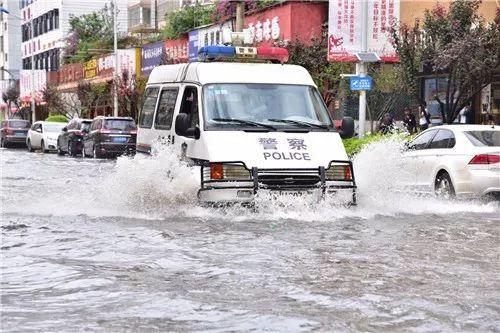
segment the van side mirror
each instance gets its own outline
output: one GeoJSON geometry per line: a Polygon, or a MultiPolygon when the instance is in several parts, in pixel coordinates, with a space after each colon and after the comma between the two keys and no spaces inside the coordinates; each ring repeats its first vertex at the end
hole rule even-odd
{"type": "Polygon", "coordinates": [[[67,132],[68,130],[68,128],[67,127],[63,127],[62,130],[63,132],[67,132]]]}
{"type": "Polygon", "coordinates": [[[340,136],[344,139],[353,137],[355,132],[355,123],[353,118],[351,117],[343,117],[341,127],[339,132],[340,136]]]}
{"type": "Polygon", "coordinates": [[[175,131],[177,135],[182,136],[198,139],[200,138],[200,129],[197,127],[190,127],[190,118],[188,114],[184,113],[179,113],[176,118],[175,125],[175,131]]]}

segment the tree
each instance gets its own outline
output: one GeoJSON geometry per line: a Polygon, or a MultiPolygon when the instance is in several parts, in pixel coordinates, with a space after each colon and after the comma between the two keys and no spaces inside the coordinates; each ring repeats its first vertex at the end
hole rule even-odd
{"type": "Polygon", "coordinates": [[[79,117],[84,117],[84,111],[78,98],[77,94],[73,93],[63,93],[58,90],[56,85],[51,84],[47,84],[42,91],[42,96],[44,101],[45,101],[50,114],[55,115],[62,115],[69,119],[70,119],[76,116],[79,117]]]}
{"type": "Polygon", "coordinates": [[[3,100],[7,105],[8,118],[13,118],[17,117],[23,119],[28,119],[29,115],[29,108],[21,108],[20,93],[19,86],[16,84],[10,86],[1,96],[3,100]],[[13,105],[17,110],[15,113],[11,111],[12,109],[13,105]]]}
{"type": "MultiPolygon", "coordinates": [[[[66,39],[66,46],[64,50],[65,60],[66,63],[71,63],[91,60],[93,56],[100,54],[105,54],[111,52],[113,48],[113,12],[114,6],[112,1],[110,4],[105,6],[100,10],[78,16],[70,15],[69,23],[70,27],[69,33],[66,39]]],[[[118,48],[125,48],[140,45],[140,41],[137,37],[124,35],[120,35],[118,39],[118,48]]]]}
{"type": "Polygon", "coordinates": [[[393,29],[394,46],[401,60],[403,71],[403,78],[409,90],[422,105],[424,102],[419,95],[420,85],[419,76],[427,72],[432,74],[436,79],[441,78],[445,80],[445,90],[433,97],[439,104],[442,117],[444,122],[451,123],[456,119],[460,110],[470,102],[478,92],[493,81],[493,74],[500,69],[500,9],[497,9],[495,21],[487,25],[478,12],[481,0],[454,0],[447,11],[444,7],[438,4],[431,10],[426,11],[422,22],[416,20],[413,27],[402,25],[399,30],[393,29]]]}
{"type": "Polygon", "coordinates": [[[143,92],[144,92],[147,81],[146,77],[133,75],[130,77],[128,72],[124,71],[121,76],[116,82],[117,87],[118,91],[118,97],[119,107],[122,112],[123,116],[129,116],[137,120],[138,113],[138,109],[142,102],[143,92]]]}
{"type": "Polygon", "coordinates": [[[280,42],[281,46],[286,47],[290,55],[289,63],[302,66],[308,70],[318,87],[329,110],[338,93],[341,80],[340,73],[350,73],[352,70],[352,63],[334,62],[330,63],[327,59],[328,46],[327,43],[327,30],[323,29],[321,36],[313,37],[310,44],[306,45],[297,38],[287,43],[280,42]]]}
{"type": "Polygon", "coordinates": [[[212,18],[213,6],[202,5],[198,3],[191,6],[185,6],[178,10],[170,12],[165,15],[167,23],[162,33],[163,37],[166,39],[177,39],[182,35],[186,33],[190,30],[196,27],[212,23],[212,18]]]}
{"type": "Polygon", "coordinates": [[[107,100],[109,100],[110,92],[110,85],[106,83],[92,84],[86,81],[82,80],[77,84],[76,94],[81,104],[82,112],[85,116],[90,117],[92,110],[107,100]]]}

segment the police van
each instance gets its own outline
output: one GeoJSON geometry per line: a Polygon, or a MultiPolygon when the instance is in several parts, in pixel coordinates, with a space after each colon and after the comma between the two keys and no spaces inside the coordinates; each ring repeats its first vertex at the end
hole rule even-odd
{"type": "Polygon", "coordinates": [[[354,124],[351,118],[343,118],[341,129],[336,129],[319,92],[310,75],[302,66],[282,64],[289,57],[286,49],[270,47],[262,48],[246,48],[227,46],[210,46],[199,49],[200,62],[158,66],[150,74],[138,123],[137,152],[151,153],[151,147],[157,140],[165,140],[178,151],[180,158],[185,158],[200,168],[201,181],[198,196],[200,202],[207,204],[252,202],[256,194],[263,190],[278,194],[302,195],[309,193],[327,194],[342,191],[348,193],[349,201],[356,203],[356,187],[352,164],[349,160],[340,136],[353,136],[354,124]],[[237,62],[240,54],[246,58],[250,54],[258,60],[254,63],[237,62]]]}

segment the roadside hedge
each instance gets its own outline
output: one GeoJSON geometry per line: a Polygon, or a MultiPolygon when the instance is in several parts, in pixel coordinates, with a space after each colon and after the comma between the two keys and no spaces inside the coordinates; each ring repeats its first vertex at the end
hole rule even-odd
{"type": "MultiPolygon", "coordinates": [[[[347,153],[349,157],[351,157],[358,153],[367,145],[371,143],[376,142],[388,137],[387,135],[375,134],[370,134],[372,135],[367,135],[360,139],[355,137],[347,139],[342,140],[347,153]]],[[[410,141],[418,134],[406,135],[401,133],[396,135],[403,141],[410,141]]]]}
{"type": "Polygon", "coordinates": [[[385,136],[377,134],[372,134],[374,135],[367,135],[362,138],[357,138],[355,137],[347,139],[343,139],[343,143],[346,150],[347,154],[351,157],[361,151],[363,147],[370,143],[381,140],[385,136]]]}
{"type": "Polygon", "coordinates": [[[51,115],[44,120],[47,122],[68,122],[68,119],[63,115],[51,115]]]}

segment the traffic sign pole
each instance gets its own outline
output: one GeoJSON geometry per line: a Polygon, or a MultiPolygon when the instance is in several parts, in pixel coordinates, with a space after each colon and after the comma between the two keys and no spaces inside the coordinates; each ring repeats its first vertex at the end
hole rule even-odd
{"type": "MultiPolygon", "coordinates": [[[[361,0],[362,12],[362,16],[361,21],[362,29],[361,33],[362,51],[367,53],[368,47],[367,33],[368,27],[368,0],[361,0]]],[[[366,114],[366,90],[361,90],[359,97],[359,126],[358,137],[361,138],[363,137],[365,132],[366,114]]],[[[367,72],[367,63],[361,60],[357,65],[357,75],[362,78],[366,76],[367,72]]]]}

